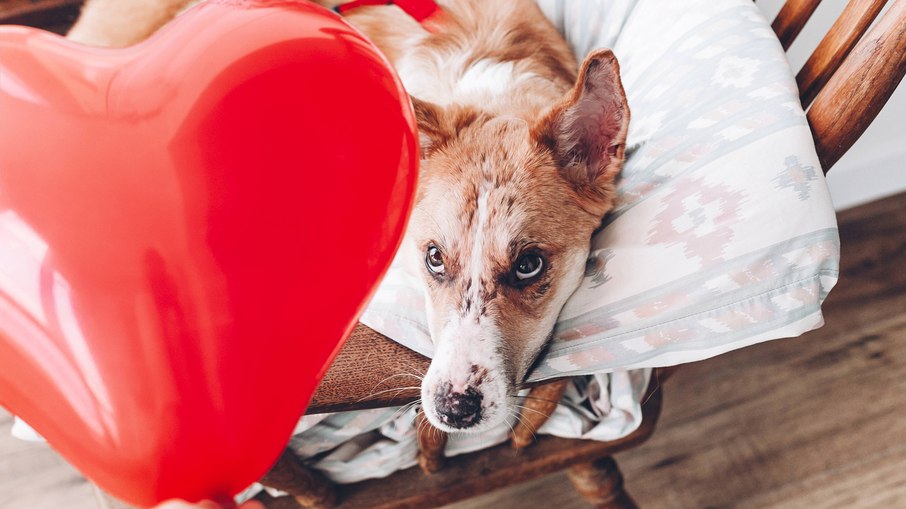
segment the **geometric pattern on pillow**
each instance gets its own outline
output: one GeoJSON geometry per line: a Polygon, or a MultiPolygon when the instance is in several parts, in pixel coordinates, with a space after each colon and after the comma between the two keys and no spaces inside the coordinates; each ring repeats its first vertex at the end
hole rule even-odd
{"type": "MultiPolygon", "coordinates": [[[[598,47],[612,47],[618,58],[632,114],[625,165],[619,181],[617,206],[593,241],[593,252],[585,279],[560,316],[550,348],[529,379],[535,380],[571,374],[588,374],[628,368],[663,366],[698,360],[763,341],[798,335],[823,324],[820,305],[838,277],[839,245],[834,212],[791,72],[779,42],[751,0],[666,1],[540,0],[539,5],[564,34],[579,58],[598,47]]],[[[431,356],[420,280],[394,265],[361,321],[418,352],[431,356]]]]}

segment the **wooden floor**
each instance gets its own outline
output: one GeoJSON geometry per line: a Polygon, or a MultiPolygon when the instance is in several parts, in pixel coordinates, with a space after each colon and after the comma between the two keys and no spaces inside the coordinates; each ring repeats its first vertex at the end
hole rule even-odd
{"type": "MultiPolygon", "coordinates": [[[[906,194],[841,213],[840,222],[843,249],[842,278],[824,306],[827,326],[800,338],[770,342],[684,367],[667,383],[664,413],[658,430],[646,445],[618,456],[629,490],[643,508],[906,508],[906,194]]],[[[85,481],[45,446],[18,442],[8,436],[10,418],[0,413],[0,509],[93,509],[92,491],[85,481]]],[[[558,474],[457,504],[448,509],[565,508],[588,508],[572,490],[564,475],[558,474]]]]}

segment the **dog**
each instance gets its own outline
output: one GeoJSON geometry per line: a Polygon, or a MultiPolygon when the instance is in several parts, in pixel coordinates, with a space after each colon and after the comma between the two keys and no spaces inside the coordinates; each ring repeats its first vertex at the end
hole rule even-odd
{"type": "MultiPolygon", "coordinates": [[[[403,245],[402,259],[423,277],[434,356],[421,386],[422,408],[430,424],[445,432],[480,432],[498,426],[515,414],[518,387],[548,342],[561,309],[583,280],[591,237],[613,205],[615,180],[622,166],[630,114],[616,58],[610,50],[595,50],[579,65],[566,42],[532,0],[450,0],[439,2],[443,15],[431,28],[421,24],[394,4],[352,9],[344,17],[374,42],[394,66],[411,98],[420,134],[421,168],[415,206],[403,245]]],[[[89,0],[68,37],[85,43],[106,46],[126,46],[144,39],[192,2],[184,0],[89,0]]]]}

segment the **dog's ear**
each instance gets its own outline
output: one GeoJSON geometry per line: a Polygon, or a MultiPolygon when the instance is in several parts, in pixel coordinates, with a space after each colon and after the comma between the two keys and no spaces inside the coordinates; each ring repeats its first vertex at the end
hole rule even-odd
{"type": "Polygon", "coordinates": [[[425,159],[430,153],[443,147],[447,142],[456,137],[459,131],[469,126],[481,116],[480,112],[472,108],[455,105],[448,107],[444,107],[410,96],[418,126],[421,151],[421,158],[425,159]]]}
{"type": "Polygon", "coordinates": [[[410,97],[418,126],[418,128],[422,160],[432,151],[446,142],[452,135],[449,129],[448,123],[443,108],[430,102],[421,100],[411,96],[410,97]]]}
{"type": "Polygon", "coordinates": [[[626,97],[620,78],[619,65],[611,50],[599,50],[589,54],[582,66],[574,89],[535,126],[535,138],[551,149],[565,179],[570,182],[581,195],[591,200],[590,207],[603,215],[612,205],[614,180],[622,165],[630,114],[626,97]]]}

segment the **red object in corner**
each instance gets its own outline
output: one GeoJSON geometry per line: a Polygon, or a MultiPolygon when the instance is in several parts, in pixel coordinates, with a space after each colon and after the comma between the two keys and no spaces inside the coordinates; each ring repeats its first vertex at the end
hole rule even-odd
{"type": "Polygon", "coordinates": [[[396,5],[420,23],[432,22],[437,20],[441,16],[443,12],[434,0],[353,0],[353,1],[342,4],[334,8],[338,13],[343,14],[349,11],[360,7],[384,5],[396,5]]]}
{"type": "Polygon", "coordinates": [[[0,28],[0,403],[32,425],[52,446],[102,488],[133,505],[149,506],[170,498],[226,500],[263,475],[280,454],[319,381],[388,266],[402,236],[415,190],[418,153],[415,121],[404,89],[376,48],[333,13],[307,3],[278,0],[220,0],[200,4],[144,44],[118,51],[80,46],[46,32],[20,27],[0,28]]]}

